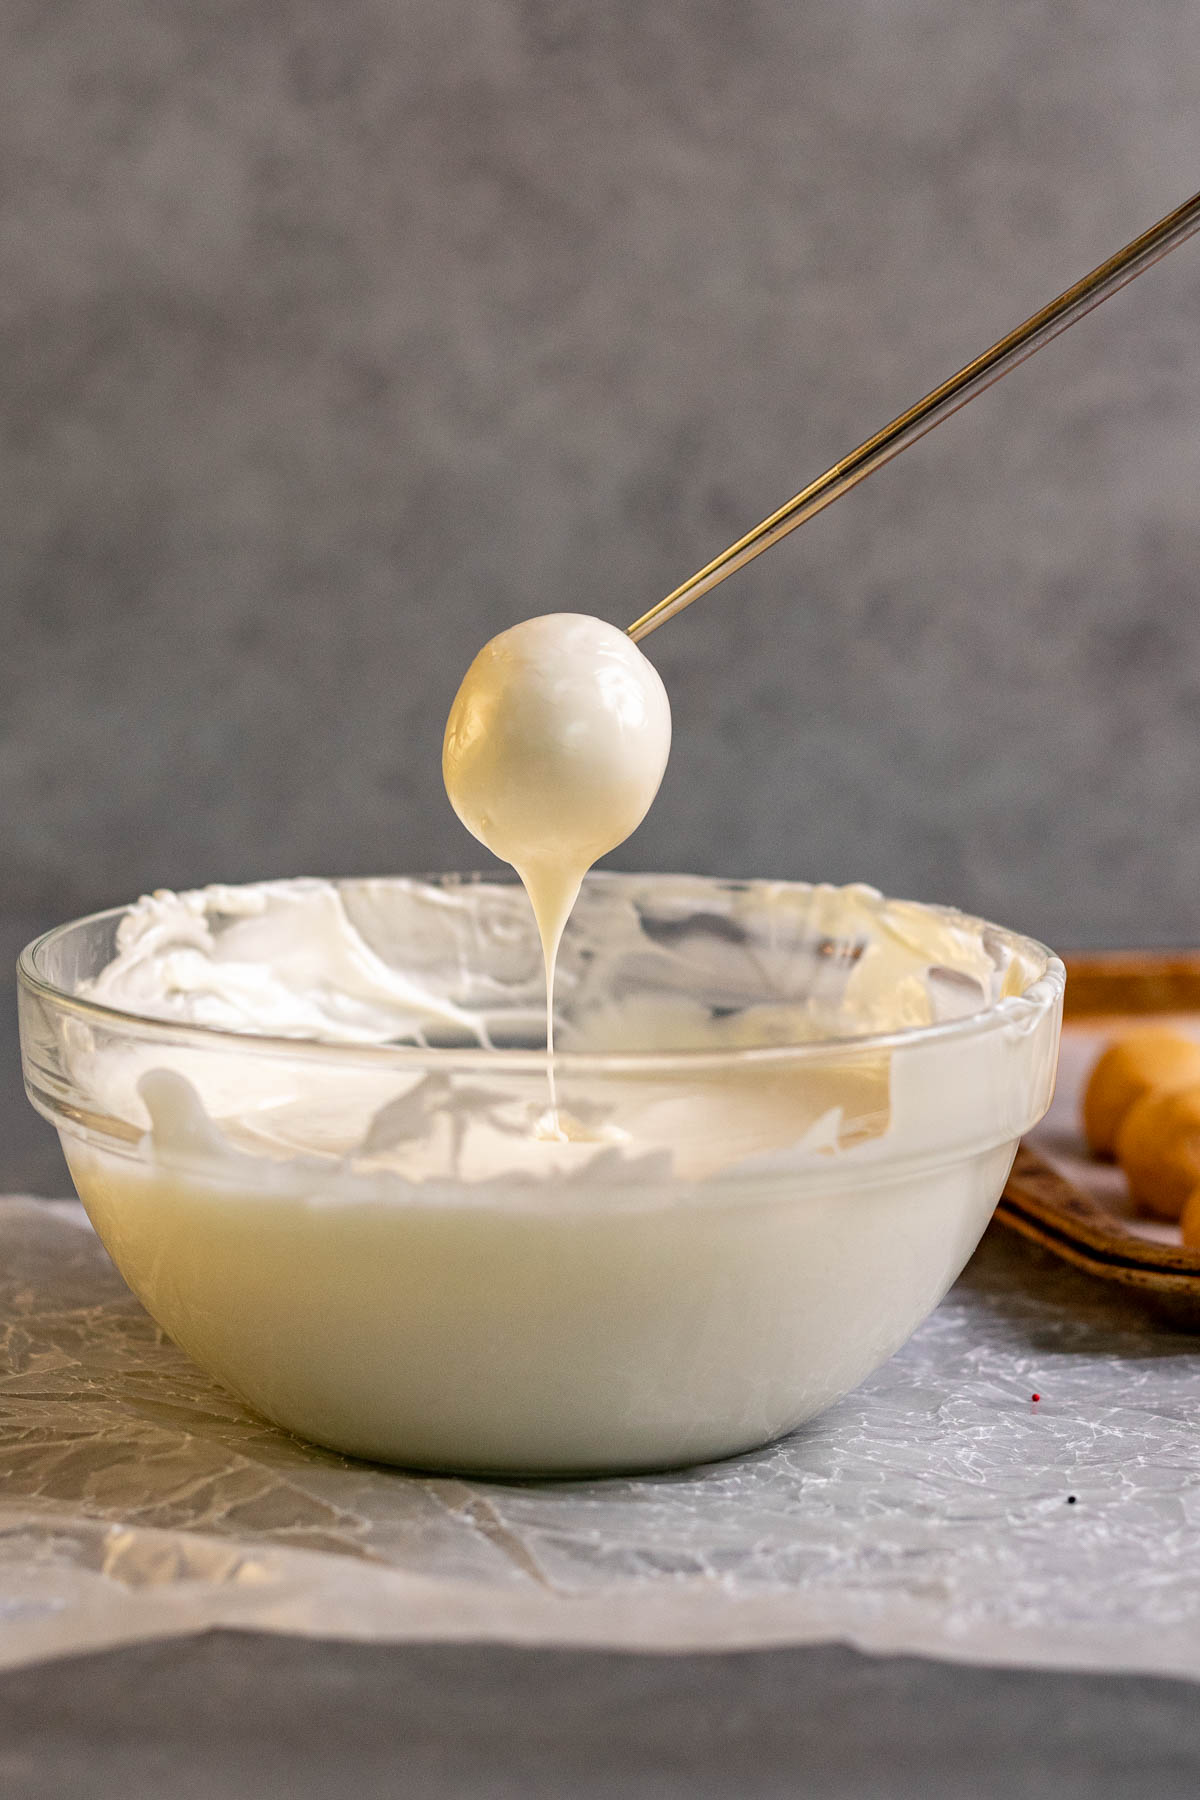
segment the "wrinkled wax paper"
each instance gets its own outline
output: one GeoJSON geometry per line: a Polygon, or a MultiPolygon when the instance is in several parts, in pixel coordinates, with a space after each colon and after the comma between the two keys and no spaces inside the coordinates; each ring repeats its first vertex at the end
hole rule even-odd
{"type": "Polygon", "coordinates": [[[255,1418],[173,1349],[127,1292],[75,1203],[0,1199],[0,1663],[221,1625],[362,1638],[493,1638],[651,1649],[700,1649],[840,1639],[874,1650],[916,1651],[950,1658],[1200,1674],[1200,1338],[1171,1333],[1129,1301],[994,1233],[946,1301],[906,1348],[854,1395],[787,1440],[752,1456],[677,1474],[549,1483],[408,1475],[307,1447],[255,1418]]]}

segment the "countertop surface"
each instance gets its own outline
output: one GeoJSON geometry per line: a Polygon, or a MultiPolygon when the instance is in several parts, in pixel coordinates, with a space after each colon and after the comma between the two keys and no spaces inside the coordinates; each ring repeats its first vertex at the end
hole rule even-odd
{"type": "Polygon", "coordinates": [[[1160,1679],[988,1670],[902,1657],[865,1657],[839,1646],[706,1656],[645,1656],[459,1645],[371,1647],[221,1632],[170,1643],[157,1643],[0,1674],[0,1785],[7,1800],[244,1800],[371,1800],[411,1795],[422,1800],[775,1800],[960,1800],[1194,1800],[1200,1775],[1200,1710],[1194,1685],[1160,1679]]]}

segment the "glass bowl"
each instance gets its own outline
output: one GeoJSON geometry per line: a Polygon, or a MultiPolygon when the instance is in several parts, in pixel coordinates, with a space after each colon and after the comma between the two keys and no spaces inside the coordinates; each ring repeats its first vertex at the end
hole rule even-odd
{"type": "Polygon", "coordinates": [[[23,952],[18,971],[25,1080],[32,1103],[57,1129],[81,1200],[118,1269],[154,1319],[200,1365],[278,1426],[345,1453],[426,1469],[559,1474],[671,1467],[746,1451],[788,1432],[853,1388],[909,1338],[963,1268],[1001,1193],[1019,1139],[1051,1101],[1061,1019],[1063,964],[1032,940],[942,909],[884,900],[868,888],[600,874],[586,882],[560,956],[555,1067],[568,1140],[548,1140],[542,970],[536,936],[522,890],[496,877],[280,882],[154,897],[55,929],[23,952]]]}

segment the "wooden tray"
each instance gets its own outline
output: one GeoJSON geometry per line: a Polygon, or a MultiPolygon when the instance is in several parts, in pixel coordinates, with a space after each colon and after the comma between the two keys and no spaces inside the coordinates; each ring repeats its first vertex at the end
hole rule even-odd
{"type": "Polygon", "coordinates": [[[1180,1324],[1200,1325],[1200,1251],[1183,1247],[1177,1227],[1143,1221],[1132,1212],[1120,1171],[1089,1156],[1079,1126],[1079,1101],[1084,1081],[1105,1042],[1147,1016],[1165,1017],[1200,1037],[1200,951],[1192,952],[1126,952],[1068,957],[1063,1042],[1058,1087],[1050,1113],[1022,1144],[995,1219],[1082,1270],[1135,1291],[1180,1324]]]}

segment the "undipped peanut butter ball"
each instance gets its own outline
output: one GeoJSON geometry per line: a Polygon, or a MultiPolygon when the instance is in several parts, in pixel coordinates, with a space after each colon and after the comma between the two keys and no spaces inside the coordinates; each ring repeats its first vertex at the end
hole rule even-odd
{"type": "Polygon", "coordinates": [[[1193,1190],[1184,1206],[1180,1221],[1183,1242],[1186,1247],[1200,1250],[1200,1185],[1193,1190]]]}
{"type": "Polygon", "coordinates": [[[1091,1149],[1096,1155],[1112,1156],[1120,1126],[1134,1103],[1148,1093],[1200,1083],[1200,1044],[1179,1032],[1165,1027],[1147,1027],[1135,1031],[1109,1045],[1096,1063],[1086,1089],[1083,1105],[1084,1131],[1091,1149]]]}
{"type": "Polygon", "coordinates": [[[1133,1201],[1143,1213],[1166,1220],[1178,1220],[1192,1191],[1200,1185],[1200,1083],[1184,1088],[1145,1094],[1129,1109],[1117,1133],[1116,1156],[1125,1174],[1133,1201]]]}

